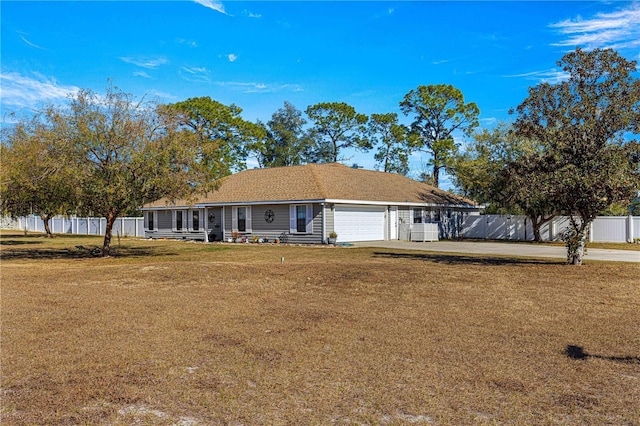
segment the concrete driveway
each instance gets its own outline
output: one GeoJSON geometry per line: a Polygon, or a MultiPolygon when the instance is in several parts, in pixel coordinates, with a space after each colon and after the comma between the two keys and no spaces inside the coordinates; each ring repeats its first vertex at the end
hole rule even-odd
{"type": "MultiPolygon", "coordinates": [[[[543,258],[566,259],[566,248],[562,246],[552,246],[521,243],[495,242],[441,241],[433,242],[414,242],[393,240],[395,241],[380,241],[360,242],[352,243],[357,247],[376,247],[390,249],[415,250],[435,252],[477,254],[524,257],[543,258]]],[[[616,261],[627,262],[640,262],[640,251],[622,250],[598,249],[588,248],[584,260],[616,261]]]]}

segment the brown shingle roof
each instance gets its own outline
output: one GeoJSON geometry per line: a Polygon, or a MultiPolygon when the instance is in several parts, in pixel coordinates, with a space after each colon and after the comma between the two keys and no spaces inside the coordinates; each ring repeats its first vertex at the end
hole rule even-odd
{"type": "MultiPolygon", "coordinates": [[[[477,205],[473,201],[397,174],[351,168],[338,163],[312,164],[296,166],[246,170],[227,177],[222,180],[218,190],[196,199],[194,204],[272,202],[317,200],[347,200],[448,205],[477,205]]],[[[165,200],[159,200],[144,207],[164,207],[168,205],[165,200]]],[[[191,204],[184,201],[179,201],[172,205],[185,206],[191,204]]]]}

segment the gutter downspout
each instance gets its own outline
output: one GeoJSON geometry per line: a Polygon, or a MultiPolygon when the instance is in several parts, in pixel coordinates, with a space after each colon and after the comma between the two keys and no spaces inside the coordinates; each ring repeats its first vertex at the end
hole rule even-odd
{"type": "Polygon", "coordinates": [[[204,221],[203,219],[204,225],[203,229],[204,233],[204,241],[205,243],[209,243],[208,234],[208,227],[209,229],[208,221],[207,208],[203,208],[202,211],[203,217],[204,215],[204,221]]]}

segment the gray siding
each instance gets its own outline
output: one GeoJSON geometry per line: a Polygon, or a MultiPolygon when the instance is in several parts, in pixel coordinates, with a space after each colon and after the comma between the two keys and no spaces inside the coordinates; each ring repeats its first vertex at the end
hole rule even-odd
{"type": "MultiPolygon", "coordinates": [[[[158,210],[156,218],[156,230],[152,231],[145,229],[145,237],[157,239],[163,238],[172,239],[195,240],[204,241],[205,237],[203,209],[200,209],[200,230],[196,231],[191,231],[188,229],[189,217],[191,214],[190,210],[184,217],[184,230],[180,231],[173,231],[173,220],[172,210],[158,210]]],[[[187,209],[179,209],[184,211],[187,209]]],[[[146,220],[144,225],[147,225],[146,220]]]]}
{"type": "MultiPolygon", "coordinates": [[[[243,235],[250,238],[255,236],[273,241],[278,237],[283,243],[316,244],[323,243],[323,214],[325,218],[325,238],[335,229],[335,215],[330,205],[313,204],[312,234],[290,233],[289,204],[278,204],[276,205],[251,205],[251,232],[243,235]],[[270,223],[266,222],[265,216],[266,210],[273,210],[275,219],[270,223]]],[[[200,240],[204,240],[207,233],[209,241],[221,241],[223,237],[230,238],[232,229],[232,207],[213,207],[205,209],[200,209],[200,231],[189,231],[185,217],[185,229],[181,231],[172,231],[172,210],[156,210],[155,230],[151,231],[147,230],[148,225],[147,214],[145,212],[145,238],[158,238],[200,240]],[[215,217],[212,223],[208,221],[209,213],[213,213],[215,217]]],[[[435,218],[435,212],[439,210],[440,216],[439,226],[441,239],[460,238],[463,219],[468,212],[463,209],[454,209],[424,208],[427,218],[435,218]]],[[[398,239],[410,239],[409,231],[413,220],[413,207],[398,206],[398,239]]],[[[391,226],[389,222],[390,214],[387,209],[387,218],[386,235],[389,239],[391,226]]],[[[185,216],[190,217],[190,212],[185,216]]]]}
{"type": "Polygon", "coordinates": [[[409,207],[403,206],[398,208],[398,213],[399,223],[405,224],[409,224],[412,223],[412,209],[409,207]]]}
{"type": "Polygon", "coordinates": [[[406,206],[402,206],[398,208],[398,219],[399,223],[398,228],[398,239],[403,240],[410,240],[410,228],[412,221],[412,209],[406,206]]]}
{"type": "Polygon", "coordinates": [[[329,233],[335,230],[335,229],[334,211],[328,203],[325,207],[324,211],[326,216],[325,222],[326,228],[326,235],[327,239],[329,237],[329,233]]]}
{"type": "Polygon", "coordinates": [[[313,211],[312,234],[289,234],[289,226],[287,223],[287,228],[285,234],[285,242],[292,243],[322,243],[322,206],[319,204],[313,204],[313,211]]]}
{"type": "MultiPolygon", "coordinates": [[[[255,205],[251,206],[251,233],[242,233],[242,236],[251,237],[256,236],[273,241],[278,237],[282,243],[308,243],[315,244],[322,243],[322,208],[320,204],[313,204],[313,217],[312,222],[313,230],[312,234],[291,234],[289,231],[290,222],[289,213],[289,204],[285,205],[255,205]],[[274,212],[274,221],[268,224],[265,219],[265,212],[270,209],[274,212]]],[[[225,237],[229,238],[232,231],[232,207],[225,207],[224,218],[225,237]]]]}

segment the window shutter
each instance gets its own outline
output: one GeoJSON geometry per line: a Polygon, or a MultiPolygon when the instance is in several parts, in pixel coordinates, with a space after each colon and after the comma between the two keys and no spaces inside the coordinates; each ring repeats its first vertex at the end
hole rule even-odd
{"type": "Polygon", "coordinates": [[[237,207],[233,206],[235,207],[232,207],[232,218],[231,222],[232,228],[232,232],[237,232],[238,230],[238,214],[237,207]]]}
{"type": "Polygon", "coordinates": [[[309,203],[306,207],[306,233],[311,234],[313,233],[313,205],[309,203]]]}
{"type": "Polygon", "coordinates": [[[296,206],[294,205],[290,205],[290,231],[289,229],[290,234],[295,234],[297,229],[296,222],[296,206]]]}
{"type": "Polygon", "coordinates": [[[251,219],[251,206],[247,206],[245,212],[246,210],[246,217],[245,221],[246,225],[246,231],[247,233],[251,233],[252,232],[251,219]]]}
{"type": "Polygon", "coordinates": [[[176,231],[177,228],[175,227],[177,226],[176,221],[176,211],[172,211],[172,230],[175,231],[176,231]]]}

